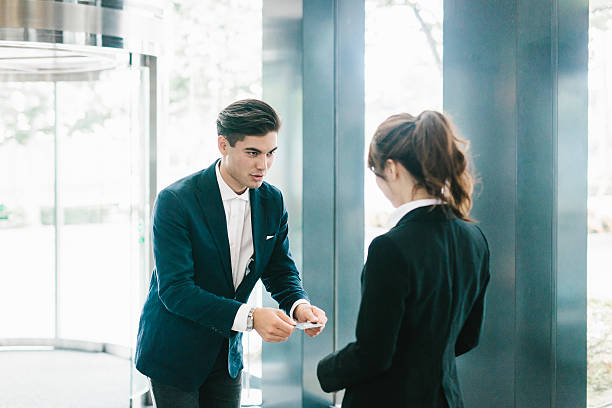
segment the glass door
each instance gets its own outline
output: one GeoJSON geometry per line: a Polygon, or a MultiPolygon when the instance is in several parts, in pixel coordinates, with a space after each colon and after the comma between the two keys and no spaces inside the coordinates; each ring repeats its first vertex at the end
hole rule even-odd
{"type": "Polygon", "coordinates": [[[41,82],[26,83],[11,82],[0,84],[0,285],[0,310],[6,311],[0,314],[0,338],[49,338],[54,336],[54,303],[55,227],[53,220],[54,208],[54,111],[53,84],[41,82]]]}
{"type": "MultiPolygon", "coordinates": [[[[367,157],[371,140],[378,125],[388,117],[394,114],[405,112],[416,116],[424,110],[435,110],[442,111],[443,11],[443,0],[432,1],[392,2],[384,0],[365,0],[365,153],[367,157]]],[[[365,255],[372,240],[388,230],[387,220],[393,211],[393,207],[376,185],[375,176],[368,171],[365,175],[364,185],[365,241],[364,245],[365,255]]]]}
{"type": "Polygon", "coordinates": [[[610,159],[612,152],[612,121],[610,114],[612,107],[612,51],[609,44],[612,40],[612,0],[597,0],[589,3],[590,11],[589,34],[589,107],[588,218],[587,265],[587,345],[587,407],[612,407],[612,292],[612,276],[610,272],[612,241],[612,163],[610,159]]]}
{"type": "Polygon", "coordinates": [[[127,348],[131,345],[132,304],[131,297],[136,295],[134,276],[144,271],[145,195],[146,177],[144,163],[145,152],[141,109],[142,109],[141,74],[138,69],[126,68],[103,73],[97,81],[69,81],[57,83],[56,94],[58,109],[57,114],[58,164],[58,205],[61,216],[57,223],[60,237],[58,251],[59,264],[58,279],[58,337],[121,345],[127,348]]]}
{"type": "MultiPolygon", "coordinates": [[[[0,309],[9,312],[0,314],[0,365],[22,367],[30,363],[55,367],[57,363],[81,383],[68,382],[60,375],[39,381],[56,381],[57,394],[43,397],[45,406],[72,406],[79,393],[68,391],[80,387],[96,399],[96,392],[103,393],[107,403],[113,406],[130,406],[130,396],[146,392],[146,382],[133,368],[132,359],[140,307],[148,283],[149,179],[149,71],[147,67],[133,65],[128,54],[118,54],[113,68],[84,73],[64,74],[59,78],[39,77],[24,82],[0,82],[0,239],[0,309]],[[98,372],[109,380],[100,385],[95,378],[98,372]],[[27,354],[31,349],[45,350],[49,353],[27,354]],[[78,351],[92,351],[101,353],[82,353],[78,351]]],[[[27,391],[18,387],[36,387],[37,377],[24,382],[16,380],[11,393],[0,398],[0,405],[27,391]]]]}

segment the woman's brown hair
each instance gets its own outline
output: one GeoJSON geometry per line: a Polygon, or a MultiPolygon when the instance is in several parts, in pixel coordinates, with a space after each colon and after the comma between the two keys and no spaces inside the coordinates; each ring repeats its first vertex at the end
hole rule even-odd
{"type": "Polygon", "coordinates": [[[472,195],[474,184],[474,177],[471,171],[466,154],[468,142],[459,138],[450,120],[441,113],[434,111],[424,111],[416,117],[406,113],[391,116],[379,125],[370,144],[368,159],[368,166],[377,176],[384,179],[383,170],[388,159],[398,162],[409,172],[416,181],[415,189],[422,188],[429,194],[445,202],[458,218],[468,221],[474,221],[468,216],[472,206],[472,195]]]}

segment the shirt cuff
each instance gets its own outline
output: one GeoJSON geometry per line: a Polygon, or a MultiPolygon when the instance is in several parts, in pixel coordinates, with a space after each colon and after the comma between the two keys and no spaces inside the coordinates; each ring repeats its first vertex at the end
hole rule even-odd
{"type": "Polygon", "coordinates": [[[299,299],[293,304],[290,310],[290,314],[289,316],[293,319],[295,319],[293,314],[297,306],[301,304],[306,304],[310,305],[310,302],[305,299],[299,299]]]}
{"type": "Polygon", "coordinates": [[[232,330],[239,332],[245,332],[247,329],[247,322],[248,314],[251,308],[251,306],[247,304],[242,304],[238,310],[235,316],[234,322],[232,328],[232,330]]]}

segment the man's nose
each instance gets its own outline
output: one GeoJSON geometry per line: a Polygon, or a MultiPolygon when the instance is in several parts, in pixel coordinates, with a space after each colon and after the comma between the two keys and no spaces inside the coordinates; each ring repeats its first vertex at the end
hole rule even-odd
{"type": "Polygon", "coordinates": [[[257,163],[258,165],[258,169],[261,170],[267,170],[269,166],[268,159],[267,155],[261,155],[260,161],[259,159],[257,163]]]}

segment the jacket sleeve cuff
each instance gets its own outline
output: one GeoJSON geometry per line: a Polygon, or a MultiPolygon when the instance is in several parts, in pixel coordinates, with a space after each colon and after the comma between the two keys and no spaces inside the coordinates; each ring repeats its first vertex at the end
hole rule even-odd
{"type": "Polygon", "coordinates": [[[293,303],[292,307],[291,307],[289,316],[293,319],[295,319],[294,314],[294,312],[297,306],[301,304],[306,304],[310,305],[310,303],[308,300],[304,299],[299,299],[293,303]]]}
{"type": "Polygon", "coordinates": [[[247,329],[247,320],[248,314],[251,308],[248,304],[242,304],[239,308],[235,316],[233,325],[232,326],[232,330],[239,332],[245,332],[247,329]]]}

